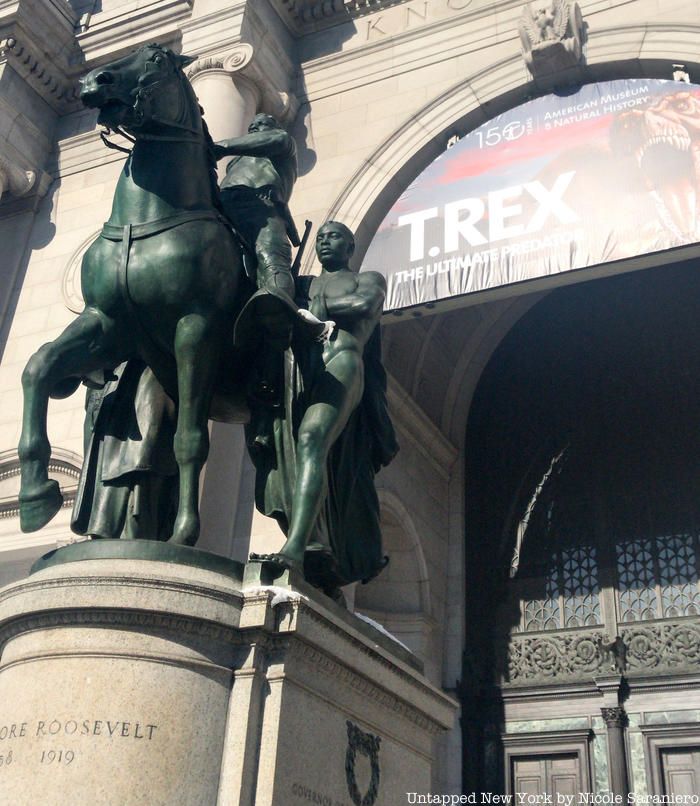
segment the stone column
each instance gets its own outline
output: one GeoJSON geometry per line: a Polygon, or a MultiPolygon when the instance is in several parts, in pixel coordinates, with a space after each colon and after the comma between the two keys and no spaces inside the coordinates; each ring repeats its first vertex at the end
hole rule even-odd
{"type": "Polygon", "coordinates": [[[627,716],[623,707],[619,706],[601,708],[601,713],[607,728],[610,786],[612,794],[620,796],[626,801],[629,790],[629,779],[626,748],[625,743],[625,728],[627,724],[627,716]]]}
{"type": "MultiPolygon", "coordinates": [[[[203,478],[201,499],[202,535],[198,546],[244,562],[251,551],[262,553],[278,551],[284,542],[284,537],[275,520],[263,516],[255,510],[253,503],[254,487],[254,469],[247,454],[242,425],[213,423],[211,429],[211,451],[203,478]]],[[[269,73],[275,72],[265,48],[254,48],[250,43],[240,42],[220,56],[207,56],[194,63],[187,72],[202,107],[211,135],[215,141],[237,137],[246,133],[248,125],[257,112],[263,110],[272,114],[281,122],[292,119],[298,107],[297,98],[281,87],[269,73]]],[[[223,177],[228,158],[219,163],[219,180],[223,177]]],[[[196,20],[190,32],[192,37],[197,29],[196,20]]],[[[208,13],[210,9],[205,4],[200,11],[208,13]]]]}
{"type": "Polygon", "coordinates": [[[629,790],[629,779],[628,764],[625,740],[625,728],[627,724],[627,717],[622,703],[626,683],[622,674],[616,673],[602,676],[595,678],[595,683],[603,698],[601,713],[606,725],[608,744],[608,751],[610,786],[612,793],[620,796],[626,801],[629,790]]]}
{"type": "MultiPolygon", "coordinates": [[[[202,480],[201,508],[202,532],[199,547],[245,562],[250,549],[250,524],[253,517],[253,468],[248,458],[242,425],[211,422],[211,449],[202,480]]],[[[261,92],[257,83],[244,75],[242,71],[249,65],[253,57],[253,47],[242,42],[224,56],[211,56],[200,59],[189,68],[188,75],[204,112],[207,125],[215,142],[243,135],[260,106],[261,92]]],[[[219,178],[222,180],[228,158],[219,163],[219,178]]]]}
{"type": "Polygon", "coordinates": [[[242,135],[246,132],[248,125],[258,110],[261,94],[256,84],[240,72],[251,62],[253,54],[252,46],[242,43],[224,57],[207,57],[196,62],[188,72],[193,87],[205,112],[205,118],[213,139],[217,141],[242,135]]]}

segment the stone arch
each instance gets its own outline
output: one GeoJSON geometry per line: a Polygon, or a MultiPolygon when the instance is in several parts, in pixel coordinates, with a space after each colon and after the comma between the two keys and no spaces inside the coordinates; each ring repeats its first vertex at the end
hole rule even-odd
{"type": "MultiPolygon", "coordinates": [[[[327,218],[341,220],[355,230],[357,243],[355,259],[359,265],[378,227],[395,200],[427,165],[442,153],[451,135],[463,135],[507,110],[546,92],[529,79],[514,43],[513,55],[467,77],[436,97],[382,141],[360,165],[329,208],[327,218]]],[[[451,369],[439,411],[430,412],[424,407],[421,388],[434,368],[432,359],[443,350],[443,330],[433,322],[417,336],[425,339],[408,376],[391,380],[400,383],[464,457],[467,419],[474,391],[485,366],[495,349],[521,316],[547,292],[516,296],[473,307],[479,309],[467,328],[461,319],[467,309],[448,311],[435,317],[455,322],[453,350],[460,356],[451,369]]],[[[682,61],[693,76],[700,74],[700,24],[664,23],[637,23],[590,31],[587,48],[588,65],[581,73],[581,83],[628,78],[671,78],[674,64],[682,61]],[[685,54],[679,53],[679,42],[685,43],[685,54]]],[[[452,573],[447,579],[448,599],[453,602],[464,601],[464,550],[465,532],[464,489],[469,484],[463,460],[456,461],[450,472],[446,509],[449,513],[448,539],[452,573]]],[[[443,628],[452,641],[452,649],[445,651],[445,681],[459,678],[459,659],[465,636],[465,623],[459,608],[451,608],[443,628]]],[[[385,330],[385,357],[390,353],[393,341],[399,353],[404,346],[401,336],[390,327],[385,330]]],[[[305,269],[309,271],[314,257],[309,255],[305,269]]],[[[405,327],[417,327],[419,321],[410,324],[404,319],[405,327]]],[[[390,373],[394,372],[391,362],[386,362],[390,373]]]]}
{"type": "Polygon", "coordinates": [[[355,609],[379,622],[420,657],[427,658],[428,641],[433,624],[429,574],[419,535],[407,509],[395,493],[380,488],[378,495],[380,502],[384,548],[390,559],[389,565],[380,576],[365,585],[358,586],[355,592],[355,609]]]}
{"type": "MultiPolygon", "coordinates": [[[[342,220],[356,233],[357,246],[354,259],[359,265],[377,228],[395,200],[418,174],[445,149],[449,137],[455,134],[463,135],[499,114],[546,92],[533,81],[523,81],[527,76],[522,59],[514,42],[512,56],[494,63],[484,70],[469,76],[432,100],[383,141],[359,167],[328,210],[327,219],[342,220]]],[[[589,32],[587,48],[588,65],[580,71],[581,84],[623,78],[671,78],[674,64],[684,58],[679,54],[678,39],[692,44],[693,51],[683,63],[692,71],[700,70],[700,24],[662,24],[637,23],[589,32]]],[[[306,262],[306,272],[313,262],[313,256],[309,255],[306,262]]]]}
{"type": "MultiPolygon", "coordinates": [[[[327,218],[343,221],[355,231],[357,243],[355,259],[359,265],[379,225],[393,203],[413,179],[443,151],[450,136],[467,133],[493,117],[548,91],[528,80],[521,57],[514,46],[513,55],[469,76],[433,99],[376,147],[374,151],[357,169],[329,209],[327,218]]],[[[588,65],[580,72],[581,84],[624,78],[671,78],[674,64],[681,60],[691,73],[700,72],[700,24],[674,23],[635,23],[589,32],[587,48],[588,65]],[[685,57],[679,54],[679,35],[683,42],[693,43],[685,57]]],[[[483,367],[500,341],[515,323],[543,294],[532,295],[491,303],[489,312],[475,331],[468,333],[469,349],[464,351],[449,383],[438,425],[456,446],[461,446],[471,395],[483,367]]],[[[434,332],[438,328],[432,327],[415,364],[416,373],[408,390],[416,397],[424,365],[429,367],[434,332]]],[[[307,271],[314,258],[309,255],[307,271]]]]}

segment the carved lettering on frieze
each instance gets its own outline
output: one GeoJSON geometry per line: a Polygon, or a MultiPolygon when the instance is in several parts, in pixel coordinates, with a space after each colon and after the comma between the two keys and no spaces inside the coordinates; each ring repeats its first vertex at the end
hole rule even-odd
{"type": "Polygon", "coordinates": [[[75,718],[52,718],[48,716],[42,719],[0,724],[0,769],[21,760],[43,766],[64,767],[70,765],[86,751],[90,752],[99,744],[109,752],[113,752],[114,742],[130,742],[142,740],[147,743],[153,741],[159,726],[150,722],[118,719],[97,719],[76,715],[75,718]],[[34,740],[41,740],[38,748],[34,740]]]}
{"type": "Polygon", "coordinates": [[[388,32],[380,27],[383,18],[381,16],[373,20],[367,21],[367,26],[366,37],[368,41],[375,37],[379,37],[388,35],[388,32]]]}
{"type": "Polygon", "coordinates": [[[471,6],[474,0],[414,0],[410,3],[393,9],[387,9],[372,19],[366,20],[364,24],[365,41],[374,41],[383,37],[395,35],[427,23],[438,20],[453,13],[464,11],[471,6]]]}
{"type": "Polygon", "coordinates": [[[317,806],[348,806],[345,802],[334,798],[330,794],[320,791],[309,785],[297,781],[291,784],[291,791],[296,801],[307,803],[319,804],[317,806]]]}
{"type": "Polygon", "coordinates": [[[406,28],[410,27],[413,18],[423,22],[427,20],[428,12],[428,5],[427,0],[424,1],[422,7],[418,6],[417,7],[407,6],[405,10],[406,11],[405,24],[406,28]]]}

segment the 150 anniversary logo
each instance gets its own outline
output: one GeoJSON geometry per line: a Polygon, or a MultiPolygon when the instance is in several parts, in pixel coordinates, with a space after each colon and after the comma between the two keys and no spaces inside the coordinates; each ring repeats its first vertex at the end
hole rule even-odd
{"type": "Polygon", "coordinates": [[[361,268],[382,272],[388,281],[387,311],[698,242],[698,170],[700,166],[700,86],[661,80],[628,80],[587,85],[572,95],[539,98],[498,117],[468,135],[431,164],[407,189],[381,224],[361,268]]]}

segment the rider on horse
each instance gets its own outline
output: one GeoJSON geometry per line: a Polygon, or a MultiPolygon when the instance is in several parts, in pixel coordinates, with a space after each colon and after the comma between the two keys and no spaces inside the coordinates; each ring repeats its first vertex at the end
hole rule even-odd
{"type": "Polygon", "coordinates": [[[254,393],[257,398],[275,399],[279,392],[280,353],[289,346],[292,322],[304,325],[309,335],[317,338],[327,336],[329,327],[295,304],[295,284],[292,272],[292,245],[299,247],[300,241],[288,204],[297,176],[297,150],[293,139],[272,116],[263,113],[255,116],[246,135],[217,143],[214,148],[217,160],[227,156],[235,157],[227,164],[226,175],[220,186],[220,198],[225,213],[248,247],[255,252],[257,267],[251,279],[255,282],[258,292],[243,312],[236,327],[236,343],[245,345],[250,336],[249,315],[255,312],[258,325],[263,324],[266,349],[259,380],[254,393]]]}

